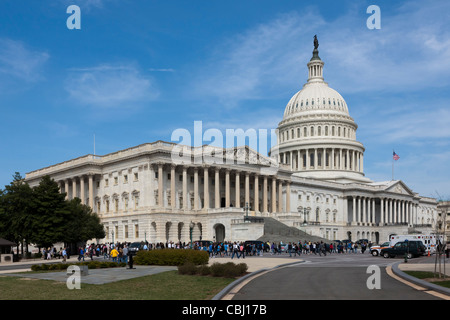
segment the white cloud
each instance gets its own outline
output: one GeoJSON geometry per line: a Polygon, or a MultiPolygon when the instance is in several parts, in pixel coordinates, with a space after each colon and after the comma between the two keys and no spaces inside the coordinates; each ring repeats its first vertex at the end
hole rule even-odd
{"type": "Polygon", "coordinates": [[[311,56],[313,35],[318,35],[320,45],[319,54],[325,63],[325,80],[343,94],[367,92],[409,92],[426,88],[450,86],[450,21],[442,12],[450,12],[450,2],[417,1],[406,4],[398,9],[389,11],[382,11],[382,26],[380,30],[369,30],[366,26],[367,15],[362,5],[351,8],[348,13],[332,21],[324,19],[313,7],[299,12],[291,12],[248,30],[230,39],[222,39],[210,56],[193,78],[194,94],[215,99],[223,105],[230,106],[238,106],[240,102],[250,99],[256,100],[269,97],[282,97],[286,95],[286,88],[300,88],[306,82],[307,74],[306,63],[311,56]]]}
{"type": "Polygon", "coordinates": [[[31,49],[22,42],[5,38],[0,38],[0,75],[2,75],[2,82],[5,81],[18,80],[28,82],[35,82],[43,77],[41,72],[43,67],[49,58],[49,54],[45,52],[31,49]]]}
{"type": "Polygon", "coordinates": [[[279,89],[281,85],[289,86],[296,82],[300,84],[305,74],[306,67],[303,63],[312,51],[314,30],[324,23],[322,19],[305,11],[301,16],[295,13],[283,15],[272,21],[257,26],[231,39],[216,47],[209,60],[204,63],[193,80],[193,92],[200,96],[210,98],[218,98],[221,104],[227,106],[233,106],[241,100],[267,98],[268,92],[279,94],[275,89],[279,89]],[[311,50],[300,50],[301,46],[306,48],[306,42],[311,50]]]}
{"type": "Polygon", "coordinates": [[[127,109],[140,106],[143,102],[147,102],[155,99],[158,95],[158,91],[153,83],[153,79],[142,74],[137,67],[130,65],[111,65],[106,64],[88,68],[77,68],[69,70],[69,74],[65,82],[65,89],[69,94],[71,99],[84,105],[106,109],[117,108],[122,108],[127,109]]]}

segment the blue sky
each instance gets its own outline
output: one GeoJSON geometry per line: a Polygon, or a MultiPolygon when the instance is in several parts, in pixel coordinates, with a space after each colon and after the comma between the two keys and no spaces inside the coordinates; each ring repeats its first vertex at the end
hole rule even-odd
{"type": "Polygon", "coordinates": [[[366,176],[375,181],[391,180],[392,174],[392,149],[401,156],[395,164],[395,179],[401,179],[414,191],[426,196],[450,198],[450,1],[326,0],[317,1],[287,0],[192,1],[84,0],[1,0],[0,8],[0,187],[8,184],[16,170],[23,175],[33,170],[91,153],[95,134],[96,154],[101,155],[156,140],[170,141],[172,132],[180,127],[193,131],[194,121],[203,121],[203,128],[232,129],[275,129],[281,119],[287,102],[307,80],[307,62],[311,57],[314,33],[318,35],[320,56],[325,63],[324,79],[345,98],[351,115],[358,125],[357,138],[365,147],[364,167],[366,176]],[[81,30],[69,30],[66,25],[68,5],[77,4],[81,10],[81,30]],[[377,4],[381,10],[381,30],[369,30],[366,25],[368,5],[377,4]]]}

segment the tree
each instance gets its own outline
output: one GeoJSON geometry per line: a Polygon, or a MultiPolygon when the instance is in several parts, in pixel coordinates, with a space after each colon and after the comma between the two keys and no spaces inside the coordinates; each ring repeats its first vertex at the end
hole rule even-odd
{"type": "Polygon", "coordinates": [[[69,203],[67,204],[70,214],[70,218],[66,225],[65,240],[67,242],[75,243],[80,242],[85,242],[88,240],[96,238],[105,238],[105,232],[103,226],[100,222],[100,218],[92,210],[89,206],[82,204],[80,198],[75,198],[67,202],[69,203]]]}
{"type": "MultiPolygon", "coordinates": [[[[30,227],[33,223],[32,209],[31,204],[33,196],[33,191],[29,185],[25,182],[20,173],[16,172],[13,177],[13,181],[9,185],[5,186],[5,190],[0,190],[0,236],[18,244],[25,241],[28,247],[29,240],[31,237],[31,232],[30,227]]],[[[24,247],[22,244],[22,251],[24,247]]]]}
{"type": "Polygon", "coordinates": [[[67,222],[71,219],[70,214],[64,193],[60,193],[58,184],[48,176],[44,176],[41,180],[38,186],[33,189],[32,207],[33,213],[33,224],[30,226],[32,231],[30,240],[34,243],[41,247],[47,247],[57,242],[63,242],[65,239],[65,233],[67,230],[67,222]]]}

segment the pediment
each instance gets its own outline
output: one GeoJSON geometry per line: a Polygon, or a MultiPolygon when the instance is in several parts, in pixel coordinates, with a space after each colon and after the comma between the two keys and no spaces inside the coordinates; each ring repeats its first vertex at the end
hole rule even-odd
{"type": "Polygon", "coordinates": [[[398,193],[397,194],[409,195],[413,196],[415,194],[401,181],[396,181],[386,188],[387,193],[388,192],[398,193]]]}

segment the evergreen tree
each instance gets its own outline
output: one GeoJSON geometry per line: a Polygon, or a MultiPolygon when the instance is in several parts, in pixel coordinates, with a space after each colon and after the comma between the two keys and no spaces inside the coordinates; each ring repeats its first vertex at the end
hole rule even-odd
{"type": "Polygon", "coordinates": [[[100,220],[96,213],[94,213],[90,207],[82,204],[80,198],[74,198],[68,202],[68,209],[70,212],[70,220],[67,222],[65,236],[66,234],[65,241],[70,243],[85,242],[91,239],[100,238],[105,238],[105,232],[103,226],[100,222],[100,220]]]}
{"type": "Polygon", "coordinates": [[[18,244],[25,242],[28,244],[31,237],[31,232],[30,228],[33,224],[33,218],[31,204],[33,196],[33,191],[18,172],[16,172],[13,177],[13,181],[9,185],[5,186],[4,190],[0,191],[0,236],[18,244]]]}
{"type": "Polygon", "coordinates": [[[65,200],[65,193],[60,193],[58,184],[48,176],[44,176],[41,180],[38,186],[33,189],[33,194],[32,205],[34,221],[31,227],[32,232],[30,240],[37,245],[41,247],[48,247],[57,242],[63,242],[65,239],[65,233],[67,230],[67,223],[71,219],[70,215],[71,213],[65,200]]]}

